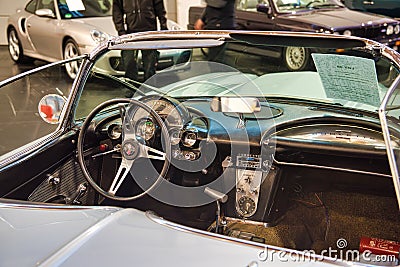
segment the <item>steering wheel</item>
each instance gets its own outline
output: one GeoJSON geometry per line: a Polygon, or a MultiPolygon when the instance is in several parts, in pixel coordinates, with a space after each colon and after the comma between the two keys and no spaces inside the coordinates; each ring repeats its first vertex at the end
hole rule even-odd
{"type": "Polygon", "coordinates": [[[133,99],[114,99],[106,101],[96,107],[86,118],[81,128],[78,138],[77,147],[78,161],[86,179],[93,188],[99,193],[105,197],[113,200],[122,201],[129,201],[137,199],[147,194],[157,186],[164,178],[168,170],[170,163],[166,155],[170,155],[171,145],[168,130],[164,122],[158,114],[150,107],[146,104],[133,99]],[[125,105],[120,107],[120,114],[123,123],[122,130],[122,142],[120,151],[122,156],[122,161],[114,178],[110,187],[107,191],[100,187],[91,175],[87,168],[84,158],[84,142],[86,133],[93,119],[99,112],[108,107],[117,104],[130,104],[130,108],[142,108],[153,118],[161,129],[161,136],[165,143],[164,148],[165,152],[159,150],[151,147],[147,146],[143,139],[136,135],[134,125],[129,121],[124,121],[125,118],[129,118],[129,108],[126,112],[127,116],[121,110],[124,110],[125,105]],[[163,165],[156,180],[142,192],[131,196],[117,196],[116,194],[136,160],[141,158],[154,159],[163,161],[163,165]],[[150,151],[154,155],[149,155],[150,151]]]}

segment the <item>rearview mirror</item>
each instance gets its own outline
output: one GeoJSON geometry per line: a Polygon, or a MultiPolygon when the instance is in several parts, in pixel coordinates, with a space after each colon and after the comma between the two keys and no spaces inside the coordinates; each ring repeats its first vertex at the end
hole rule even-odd
{"type": "Polygon", "coordinates": [[[235,113],[246,114],[258,112],[261,110],[260,102],[257,98],[245,97],[213,97],[211,104],[211,110],[215,112],[231,112],[235,113]]]}
{"type": "Polygon", "coordinates": [[[40,101],[38,106],[38,110],[41,118],[46,122],[52,124],[57,124],[59,123],[60,115],[66,101],[62,96],[55,94],[51,94],[44,96],[40,101]]]}

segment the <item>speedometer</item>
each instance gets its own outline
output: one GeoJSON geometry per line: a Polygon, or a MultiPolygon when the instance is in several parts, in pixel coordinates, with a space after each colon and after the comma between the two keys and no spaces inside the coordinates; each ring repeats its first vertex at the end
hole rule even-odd
{"type": "MultiPolygon", "coordinates": [[[[151,108],[155,111],[156,111],[159,116],[166,122],[167,126],[179,126],[183,124],[183,121],[181,116],[174,104],[164,99],[150,99],[146,101],[143,101],[151,108]]],[[[136,111],[135,115],[133,117],[133,121],[138,121],[140,120],[138,119],[151,117],[149,113],[146,111],[142,109],[136,111]]]]}
{"type": "Polygon", "coordinates": [[[162,117],[167,124],[172,126],[181,125],[182,123],[182,119],[178,111],[175,106],[171,103],[163,99],[160,99],[156,100],[152,100],[147,103],[154,110],[162,117]]]}
{"type": "MultiPolygon", "coordinates": [[[[181,132],[183,128],[183,125],[189,121],[189,113],[185,107],[181,105],[177,100],[164,96],[163,97],[153,95],[144,97],[140,100],[148,106],[159,115],[167,127],[170,135],[170,141],[172,145],[178,145],[181,139],[181,132]]],[[[156,122],[154,116],[144,109],[136,107],[132,109],[129,116],[130,122],[134,127],[137,135],[147,141],[151,140],[155,136],[159,136],[160,126],[156,122]]]]}
{"type": "Polygon", "coordinates": [[[156,127],[154,123],[151,119],[142,119],[137,123],[136,130],[136,134],[143,138],[147,141],[149,140],[153,137],[156,130],[156,127]]]}

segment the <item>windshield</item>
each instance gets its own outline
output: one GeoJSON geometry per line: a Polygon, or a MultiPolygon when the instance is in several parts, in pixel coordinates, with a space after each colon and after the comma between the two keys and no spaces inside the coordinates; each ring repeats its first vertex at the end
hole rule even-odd
{"type": "Polygon", "coordinates": [[[338,1],[334,0],[273,0],[278,12],[283,13],[291,12],[289,13],[291,13],[299,11],[303,11],[309,9],[331,8],[340,8],[345,6],[338,1]]]}
{"type": "Polygon", "coordinates": [[[81,97],[76,116],[78,118],[84,117],[97,105],[108,99],[119,97],[134,97],[139,98],[151,94],[160,93],[177,99],[200,98],[209,98],[215,96],[230,96],[255,97],[275,101],[299,101],[316,105],[327,105],[376,113],[385,94],[399,72],[389,59],[376,55],[366,48],[356,47],[341,49],[335,48],[264,45],[241,41],[236,39],[225,42],[215,41],[202,45],[200,40],[185,40],[177,46],[177,41],[160,41],[131,43],[129,47],[115,47],[96,60],[81,97]],[[154,74],[146,79],[146,67],[143,62],[143,54],[146,58],[154,52],[156,57],[154,74]],[[150,46],[153,50],[143,49],[150,46]],[[177,49],[171,49],[175,45],[177,49]]]}
{"type": "Polygon", "coordinates": [[[95,17],[112,16],[112,0],[80,0],[76,1],[58,0],[58,6],[60,14],[63,19],[69,19],[91,17],[95,17]]]}

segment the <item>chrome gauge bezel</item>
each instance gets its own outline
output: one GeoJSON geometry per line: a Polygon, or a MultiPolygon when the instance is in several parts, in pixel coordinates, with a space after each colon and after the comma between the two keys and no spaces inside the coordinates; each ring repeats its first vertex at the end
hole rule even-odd
{"type": "Polygon", "coordinates": [[[141,137],[145,140],[148,141],[153,138],[155,134],[157,129],[157,125],[153,120],[153,119],[149,117],[150,118],[144,118],[140,119],[136,124],[135,129],[136,136],[137,135],[141,137]],[[146,129],[142,129],[145,127],[146,127],[146,129]]]}
{"type": "Polygon", "coordinates": [[[185,131],[182,133],[182,137],[181,140],[182,144],[186,147],[192,147],[196,144],[197,140],[197,133],[192,131],[185,131]]]}
{"type": "Polygon", "coordinates": [[[172,146],[178,145],[181,140],[181,135],[182,133],[180,128],[173,128],[169,131],[170,137],[170,141],[172,146]]]}
{"type": "Polygon", "coordinates": [[[110,139],[115,140],[119,139],[122,135],[122,126],[118,124],[111,124],[107,129],[107,134],[110,139]]]}
{"type": "Polygon", "coordinates": [[[237,202],[237,210],[241,216],[248,217],[253,216],[256,211],[256,205],[255,200],[248,196],[242,196],[237,202]]]}

